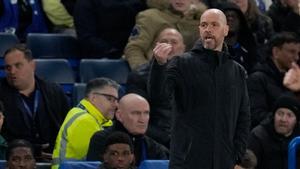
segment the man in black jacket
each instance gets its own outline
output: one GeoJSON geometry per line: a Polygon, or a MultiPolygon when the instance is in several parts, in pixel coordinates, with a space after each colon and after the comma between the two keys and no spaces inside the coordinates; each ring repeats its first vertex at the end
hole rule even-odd
{"type": "Polygon", "coordinates": [[[108,128],[103,131],[97,132],[93,135],[91,139],[87,156],[87,160],[98,160],[103,161],[102,157],[104,153],[105,147],[105,138],[110,134],[116,131],[121,131],[127,133],[131,138],[133,142],[134,147],[135,163],[136,166],[139,166],[140,162],[144,160],[152,160],[150,159],[164,160],[168,159],[168,150],[164,146],[159,144],[149,137],[145,135],[148,125],[149,118],[150,112],[149,105],[146,99],[136,94],[127,94],[121,98],[119,103],[119,107],[115,115],[117,120],[114,123],[112,127],[108,128]]]}
{"type": "MultiPolygon", "coordinates": [[[[4,64],[6,77],[0,80],[0,99],[3,103],[5,108],[4,114],[5,118],[3,129],[1,132],[8,142],[14,139],[24,139],[32,143],[35,147],[37,160],[44,160],[43,152],[52,153],[56,137],[61,124],[69,108],[69,104],[67,99],[61,88],[57,85],[46,82],[35,76],[35,63],[31,54],[31,51],[23,45],[19,45],[19,44],[7,50],[4,55],[4,64]]],[[[45,157],[51,158],[51,154],[45,157]]]]}
{"type": "Polygon", "coordinates": [[[256,126],[262,121],[272,114],[271,112],[273,105],[280,95],[287,92],[292,92],[283,85],[283,79],[284,75],[291,67],[292,63],[296,63],[299,59],[300,47],[300,40],[292,33],[284,32],[277,34],[268,41],[267,57],[264,62],[258,64],[254,67],[254,71],[249,77],[247,81],[251,106],[251,125],[253,129],[256,126]]]}
{"type": "Polygon", "coordinates": [[[263,122],[252,130],[250,137],[249,136],[248,148],[252,150],[257,158],[257,164],[256,169],[288,169],[288,146],[290,142],[294,137],[299,136],[300,132],[299,127],[300,105],[299,101],[293,96],[284,95],[279,97],[275,104],[272,117],[266,121],[263,122]]]}
{"type": "Polygon", "coordinates": [[[168,61],[167,57],[171,49],[171,45],[165,43],[161,43],[153,50],[155,59],[152,66],[150,74],[150,95],[154,99],[172,100],[174,97],[176,111],[174,114],[174,120],[171,135],[170,162],[170,169],[191,169],[195,168],[208,169],[232,169],[237,166],[245,152],[250,123],[249,107],[249,103],[245,78],[246,74],[244,69],[238,64],[230,59],[223,43],[229,29],[227,24],[226,17],[223,12],[217,9],[208,9],[202,15],[200,21],[200,38],[201,42],[196,43],[193,49],[181,56],[168,61]]]}

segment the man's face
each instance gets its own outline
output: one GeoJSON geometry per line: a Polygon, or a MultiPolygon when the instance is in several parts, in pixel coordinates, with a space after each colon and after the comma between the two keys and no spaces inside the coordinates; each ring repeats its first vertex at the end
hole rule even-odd
{"type": "Polygon", "coordinates": [[[7,54],[4,61],[5,63],[5,70],[6,76],[8,83],[17,89],[20,90],[26,89],[26,87],[31,84],[29,83],[33,83],[35,82],[31,80],[34,78],[35,64],[33,60],[30,61],[26,59],[24,53],[18,50],[16,50],[7,54]]]}
{"type": "Polygon", "coordinates": [[[286,136],[288,136],[292,133],[295,126],[297,122],[297,120],[295,114],[290,110],[286,108],[280,108],[275,112],[274,121],[274,125],[275,131],[279,134],[286,136]]]}
{"type": "Polygon", "coordinates": [[[223,44],[225,36],[227,36],[228,32],[228,26],[226,22],[226,16],[221,13],[221,11],[213,10],[208,10],[202,14],[200,21],[200,27],[199,25],[200,33],[200,37],[204,48],[218,51],[222,51],[223,44]]]}
{"type": "Polygon", "coordinates": [[[183,52],[184,54],[185,46],[183,42],[183,39],[179,32],[173,29],[165,29],[165,30],[161,32],[158,38],[157,42],[162,43],[167,43],[171,45],[172,46],[172,50],[169,55],[169,58],[167,59],[171,59],[173,56],[177,56],[182,54],[183,52]]]}
{"type": "Polygon", "coordinates": [[[105,151],[104,158],[103,156],[104,161],[108,167],[108,168],[113,169],[129,169],[133,161],[134,157],[133,153],[131,152],[130,147],[128,144],[118,143],[110,145],[109,145],[106,152],[105,151]]]}
{"type": "Polygon", "coordinates": [[[113,87],[109,86],[105,86],[104,88],[92,91],[89,96],[89,99],[92,104],[100,111],[105,118],[109,119],[113,119],[114,117],[115,112],[118,106],[118,90],[113,87]]]}
{"type": "Polygon", "coordinates": [[[291,68],[292,62],[297,62],[299,58],[300,50],[300,43],[285,43],[280,47],[273,47],[273,51],[272,49],[273,54],[273,58],[275,63],[277,63],[276,65],[283,71],[288,71],[289,68],[291,68]]]}
{"type": "Polygon", "coordinates": [[[31,151],[30,148],[24,147],[18,147],[14,149],[13,149],[11,154],[8,160],[7,164],[9,169],[34,169],[35,167],[35,160],[31,151]]]}
{"type": "Polygon", "coordinates": [[[225,13],[227,21],[229,28],[229,32],[234,33],[235,33],[239,32],[240,24],[239,16],[238,16],[237,12],[236,12],[233,10],[227,10],[223,13],[225,13]]]}
{"type": "Polygon", "coordinates": [[[192,3],[192,0],[170,0],[170,3],[175,10],[180,12],[184,13],[188,10],[189,10],[190,7],[192,3]]]}
{"type": "Polygon", "coordinates": [[[131,134],[136,135],[145,134],[146,131],[148,126],[150,110],[149,105],[146,101],[142,100],[133,100],[130,102],[120,110],[116,113],[119,113],[119,119],[117,120],[121,121],[124,126],[131,134]]]}

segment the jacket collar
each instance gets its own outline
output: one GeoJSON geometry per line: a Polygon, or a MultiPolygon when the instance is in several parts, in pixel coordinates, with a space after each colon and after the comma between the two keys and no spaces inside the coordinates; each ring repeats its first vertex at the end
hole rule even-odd
{"type": "Polygon", "coordinates": [[[80,102],[80,103],[85,109],[88,113],[96,119],[98,123],[102,125],[103,124],[107,125],[112,124],[112,121],[108,119],[105,118],[100,110],[97,109],[92,103],[85,99],[82,99],[80,102]]]}

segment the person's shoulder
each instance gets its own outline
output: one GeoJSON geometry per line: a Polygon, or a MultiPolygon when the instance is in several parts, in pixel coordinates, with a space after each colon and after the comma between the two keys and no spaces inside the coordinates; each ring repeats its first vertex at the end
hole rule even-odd
{"type": "Polygon", "coordinates": [[[155,8],[152,8],[139,12],[138,16],[142,17],[141,16],[153,17],[161,14],[163,12],[160,10],[155,8]]]}

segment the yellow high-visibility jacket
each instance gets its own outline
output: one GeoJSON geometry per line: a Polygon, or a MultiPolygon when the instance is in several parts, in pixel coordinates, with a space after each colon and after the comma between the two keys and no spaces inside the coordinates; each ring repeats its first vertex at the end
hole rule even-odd
{"type": "Polygon", "coordinates": [[[59,131],[56,141],[53,153],[53,162],[52,169],[57,169],[59,164],[60,163],[67,160],[85,160],[87,153],[90,140],[92,136],[96,131],[103,130],[103,127],[107,127],[112,125],[112,121],[105,118],[100,111],[87,100],[83,98],[80,102],[79,106],[72,108],[68,113],[59,131]]]}

